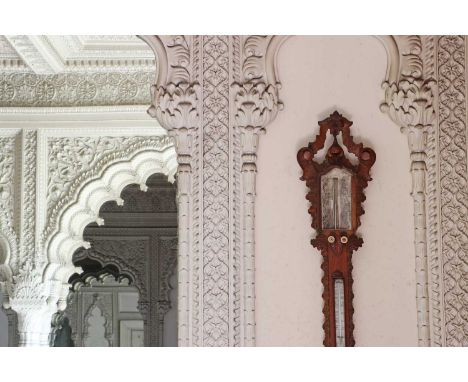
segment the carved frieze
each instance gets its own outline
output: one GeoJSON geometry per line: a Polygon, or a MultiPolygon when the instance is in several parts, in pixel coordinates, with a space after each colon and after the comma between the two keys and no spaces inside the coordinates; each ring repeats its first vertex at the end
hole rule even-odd
{"type": "Polygon", "coordinates": [[[154,72],[136,72],[107,72],[85,73],[69,73],[50,75],[38,75],[31,73],[5,72],[0,74],[0,107],[48,107],[122,105],[140,105],[151,104],[150,88],[154,72]]]}

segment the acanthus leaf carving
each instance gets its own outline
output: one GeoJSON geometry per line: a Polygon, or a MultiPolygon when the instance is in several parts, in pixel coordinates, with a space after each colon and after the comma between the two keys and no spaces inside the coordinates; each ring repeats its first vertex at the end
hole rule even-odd
{"type": "Polygon", "coordinates": [[[382,112],[388,113],[391,119],[398,125],[403,128],[427,127],[433,123],[435,119],[435,111],[433,103],[434,93],[436,82],[434,79],[424,80],[417,78],[402,79],[398,84],[392,83],[384,82],[383,87],[385,94],[385,101],[381,106],[382,112]]]}
{"type": "Polygon", "coordinates": [[[4,303],[4,307],[13,309],[16,313],[18,318],[17,326],[20,346],[48,346],[48,340],[52,316],[56,309],[56,300],[53,296],[58,296],[58,284],[50,281],[43,281],[42,274],[42,268],[37,268],[33,263],[32,259],[28,259],[21,264],[18,271],[13,277],[12,282],[8,282],[6,286],[8,299],[4,303]]]}
{"type": "Polygon", "coordinates": [[[168,130],[179,129],[183,128],[188,129],[197,127],[199,122],[198,107],[198,93],[201,87],[196,83],[183,83],[170,83],[165,86],[159,86],[153,85],[151,88],[153,102],[152,106],[148,109],[148,113],[159,121],[162,126],[168,130]]]}
{"type": "Polygon", "coordinates": [[[263,129],[270,121],[274,120],[281,105],[278,99],[278,87],[272,84],[268,85],[263,82],[249,82],[242,85],[235,83],[233,87],[236,93],[234,101],[236,108],[236,113],[235,118],[237,127],[244,128],[250,127],[263,129]]]}

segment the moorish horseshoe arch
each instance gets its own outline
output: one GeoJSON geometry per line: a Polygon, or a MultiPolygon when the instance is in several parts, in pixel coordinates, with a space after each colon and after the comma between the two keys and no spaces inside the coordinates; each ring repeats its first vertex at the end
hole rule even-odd
{"type": "Polygon", "coordinates": [[[80,270],[74,266],[72,260],[74,252],[81,247],[89,248],[89,243],[84,242],[83,233],[86,226],[93,221],[104,225],[104,221],[99,217],[99,209],[106,201],[115,201],[121,205],[120,193],[129,184],[139,184],[144,191],[146,180],[155,173],[162,173],[168,177],[169,181],[173,182],[177,167],[177,163],[173,146],[168,141],[165,146],[158,150],[149,148],[132,153],[127,160],[119,160],[108,165],[103,171],[100,177],[87,180],[79,191],[77,199],[63,210],[58,217],[59,229],[46,243],[47,254],[49,262],[44,272],[44,279],[54,281],[61,284],[60,294],[58,300],[58,306],[61,311],[65,308],[69,285],[68,280],[72,274],[80,270]]]}

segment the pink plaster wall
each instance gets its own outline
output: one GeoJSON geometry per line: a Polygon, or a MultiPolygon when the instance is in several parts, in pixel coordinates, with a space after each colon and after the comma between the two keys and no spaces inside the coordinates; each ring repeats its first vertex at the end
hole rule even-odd
{"type": "Polygon", "coordinates": [[[365,213],[360,231],[364,239],[364,246],[354,255],[355,337],[357,346],[417,346],[417,330],[415,292],[415,265],[413,245],[413,210],[410,189],[409,157],[406,138],[392,121],[378,109],[383,96],[381,86],[386,70],[386,53],[380,42],[374,37],[314,37],[298,36],[289,38],[280,49],[278,56],[279,76],[282,86],[280,97],[285,106],[261,138],[258,159],[256,214],[256,313],[258,346],[322,346],[321,255],[308,243],[313,235],[310,226],[311,219],[307,212],[306,187],[300,180],[300,169],[296,161],[296,154],[299,148],[307,144],[318,132],[317,121],[327,117],[335,108],[354,122],[352,130],[356,140],[372,147],[378,156],[372,171],[373,180],[366,191],[365,213]]]}

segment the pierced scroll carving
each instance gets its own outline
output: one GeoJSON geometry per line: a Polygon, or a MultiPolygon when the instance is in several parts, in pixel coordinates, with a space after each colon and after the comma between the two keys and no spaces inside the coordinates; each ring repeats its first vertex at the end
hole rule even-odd
{"type": "Polygon", "coordinates": [[[335,111],[329,118],[319,122],[320,131],[313,142],[298,151],[297,160],[303,171],[302,179],[310,190],[306,197],[311,203],[309,212],[312,217],[312,226],[318,234],[310,243],[321,251],[323,257],[322,268],[324,273],[322,279],[324,304],[323,308],[325,337],[323,342],[325,346],[354,346],[353,299],[352,253],[363,244],[363,239],[355,235],[360,223],[360,217],[364,212],[362,204],[365,200],[364,190],[371,179],[369,172],[376,159],[375,151],[354,142],[350,132],[351,122],[335,111]],[[320,163],[314,160],[316,153],[325,146],[327,131],[333,135],[333,144],[329,147],[324,161],[320,163]],[[340,134],[345,148],[357,157],[359,163],[354,166],[346,156],[343,148],[336,139],[340,134]],[[337,301],[338,296],[335,292],[341,291],[342,300],[337,301]],[[339,311],[343,312],[340,320],[336,315],[339,311]]]}

